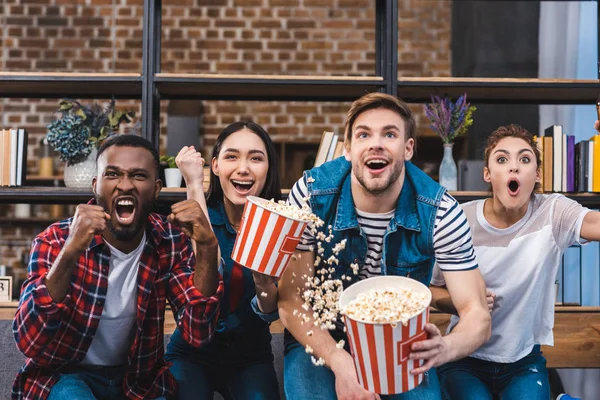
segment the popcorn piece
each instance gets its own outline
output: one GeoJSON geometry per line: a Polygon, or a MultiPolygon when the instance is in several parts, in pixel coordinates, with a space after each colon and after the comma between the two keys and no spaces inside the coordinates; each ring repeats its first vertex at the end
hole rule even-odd
{"type": "Polygon", "coordinates": [[[319,357],[319,359],[317,359],[313,356],[311,356],[311,360],[314,365],[317,366],[323,366],[325,363],[323,358],[319,357]]]}
{"type": "Polygon", "coordinates": [[[262,291],[261,294],[260,293],[261,297],[265,298],[269,295],[267,293],[263,291],[263,293],[262,291]]]}
{"type": "Polygon", "coordinates": [[[312,336],[313,335],[313,331],[311,330],[307,332],[307,336],[312,336]]]}
{"type": "Polygon", "coordinates": [[[414,291],[407,288],[395,289],[397,288],[388,288],[384,289],[373,289],[365,293],[361,293],[342,310],[342,313],[355,320],[368,323],[389,323],[394,324],[399,322],[406,326],[409,319],[423,311],[428,306],[426,294],[414,291]]]}
{"type": "Polygon", "coordinates": [[[306,344],[305,351],[308,354],[313,354],[313,350],[311,346],[307,345],[306,344]]]}
{"type": "Polygon", "coordinates": [[[336,345],[337,348],[339,349],[343,349],[345,344],[345,341],[344,340],[340,340],[336,345]]]}
{"type": "Polygon", "coordinates": [[[308,184],[309,183],[315,182],[315,179],[313,177],[309,177],[307,180],[308,184]]]}

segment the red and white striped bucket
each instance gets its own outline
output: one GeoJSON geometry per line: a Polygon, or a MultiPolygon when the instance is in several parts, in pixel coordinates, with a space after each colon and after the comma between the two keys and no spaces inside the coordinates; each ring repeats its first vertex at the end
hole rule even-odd
{"type": "MultiPolygon", "coordinates": [[[[391,324],[367,323],[354,320],[344,315],[344,319],[351,350],[360,382],[363,387],[370,392],[387,395],[403,393],[415,388],[422,382],[423,374],[411,375],[410,371],[423,365],[425,361],[408,359],[413,342],[427,339],[427,334],[424,328],[429,319],[429,307],[425,307],[420,313],[409,320],[406,326],[399,322],[395,328],[391,324]]],[[[397,276],[381,276],[366,279],[358,282],[345,289],[340,298],[340,306],[344,307],[360,293],[369,291],[373,289],[398,288],[407,288],[428,294],[428,305],[431,300],[431,293],[427,287],[418,281],[409,278],[397,276]]]]}
{"type": "Polygon", "coordinates": [[[247,196],[239,231],[234,246],[231,257],[237,263],[255,271],[268,275],[278,277],[282,275],[292,256],[308,223],[309,222],[288,217],[271,210],[266,209],[263,205],[267,200],[253,196],[247,196]]]}

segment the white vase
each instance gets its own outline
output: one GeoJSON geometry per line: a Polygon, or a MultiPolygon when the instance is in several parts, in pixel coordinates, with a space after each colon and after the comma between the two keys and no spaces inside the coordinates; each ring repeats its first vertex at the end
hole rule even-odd
{"type": "Polygon", "coordinates": [[[72,164],[67,164],[64,169],[64,178],[65,186],[72,188],[77,188],[88,189],[92,187],[92,179],[97,173],[96,163],[97,149],[94,147],[86,159],[78,163],[72,164]]]}
{"type": "Polygon", "coordinates": [[[442,161],[440,166],[439,173],[439,181],[440,185],[444,187],[449,191],[457,191],[457,167],[452,155],[453,143],[444,144],[444,153],[442,161]]]}
{"type": "Polygon", "coordinates": [[[177,168],[167,168],[163,171],[165,172],[166,187],[173,188],[177,188],[181,187],[182,181],[182,176],[181,171],[177,168]]]}

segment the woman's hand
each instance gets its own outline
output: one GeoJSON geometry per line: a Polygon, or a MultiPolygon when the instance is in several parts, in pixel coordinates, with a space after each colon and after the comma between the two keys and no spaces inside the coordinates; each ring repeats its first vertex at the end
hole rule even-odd
{"type": "Polygon", "coordinates": [[[202,185],[204,180],[204,171],[203,169],[205,161],[200,152],[196,151],[195,146],[184,146],[180,151],[175,159],[176,163],[184,178],[187,186],[190,186],[196,184],[202,185]]]}
{"type": "Polygon", "coordinates": [[[262,313],[269,314],[277,310],[277,302],[278,296],[276,282],[280,279],[278,278],[252,271],[255,285],[257,299],[259,308],[262,313]]]}

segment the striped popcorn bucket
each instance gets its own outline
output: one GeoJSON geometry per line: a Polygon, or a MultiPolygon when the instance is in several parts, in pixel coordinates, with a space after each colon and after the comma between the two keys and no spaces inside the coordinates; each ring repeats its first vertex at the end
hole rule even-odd
{"type": "MultiPolygon", "coordinates": [[[[369,323],[354,320],[344,315],[348,339],[360,382],[365,389],[371,392],[387,395],[403,393],[413,389],[419,385],[423,378],[423,374],[411,375],[410,371],[423,365],[425,361],[408,359],[413,342],[427,339],[425,326],[429,319],[429,308],[427,307],[409,320],[405,327],[399,322],[395,328],[392,324],[369,323]]],[[[356,283],[344,290],[340,298],[340,306],[344,307],[360,293],[374,289],[391,288],[409,288],[415,291],[426,292],[431,302],[431,293],[427,287],[418,281],[409,278],[397,276],[381,276],[363,280],[356,283]]]]}
{"type": "Polygon", "coordinates": [[[263,204],[268,200],[253,196],[248,196],[245,205],[239,231],[234,246],[231,256],[235,262],[257,272],[276,277],[281,277],[293,254],[308,223],[307,221],[292,218],[265,208],[263,204]]]}

